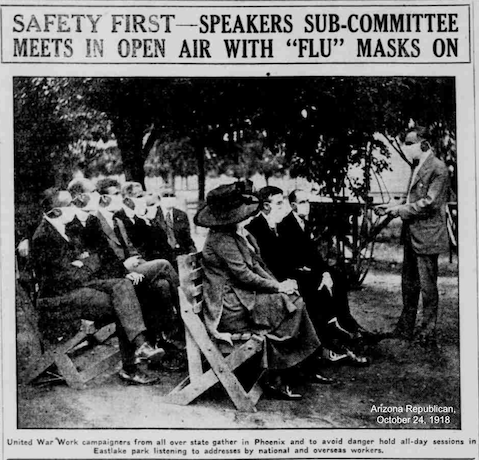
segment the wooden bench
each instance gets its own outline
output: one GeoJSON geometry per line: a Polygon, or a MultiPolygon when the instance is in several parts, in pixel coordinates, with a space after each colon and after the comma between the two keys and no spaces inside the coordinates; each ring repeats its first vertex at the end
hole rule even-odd
{"type": "Polygon", "coordinates": [[[180,287],[179,291],[181,316],[185,326],[186,345],[189,375],[171,392],[165,398],[165,402],[174,404],[187,405],[218,383],[222,386],[238,410],[252,412],[256,411],[256,404],[263,393],[259,383],[263,371],[259,372],[257,377],[248,391],[235,374],[236,370],[244,363],[263,351],[265,338],[251,333],[232,335],[233,346],[226,342],[220,342],[210,336],[203,321],[202,314],[205,303],[203,296],[203,270],[201,264],[201,253],[193,253],[188,255],[178,257],[178,268],[180,280],[180,287]]]}
{"type": "Polygon", "coordinates": [[[100,353],[95,346],[103,344],[117,332],[114,322],[99,329],[93,321],[81,320],[81,328],[72,338],[61,340],[58,344],[47,346],[43,354],[26,368],[19,378],[20,383],[28,384],[32,383],[55,366],[58,373],[51,373],[53,380],[64,380],[71,388],[82,389],[86,387],[87,383],[100,375],[113,368],[118,364],[120,352],[117,347],[107,345],[100,353]],[[84,352],[79,357],[74,355],[80,351],[84,352]]]}

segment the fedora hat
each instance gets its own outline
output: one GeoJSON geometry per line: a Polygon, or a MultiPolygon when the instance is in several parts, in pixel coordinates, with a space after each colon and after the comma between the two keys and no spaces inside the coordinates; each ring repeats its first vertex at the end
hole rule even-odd
{"type": "Polygon", "coordinates": [[[240,222],[256,214],[259,206],[259,201],[250,191],[248,185],[240,181],[233,184],[221,185],[209,192],[206,198],[206,203],[199,209],[194,218],[194,223],[199,226],[206,227],[216,227],[235,224],[240,222]]]}

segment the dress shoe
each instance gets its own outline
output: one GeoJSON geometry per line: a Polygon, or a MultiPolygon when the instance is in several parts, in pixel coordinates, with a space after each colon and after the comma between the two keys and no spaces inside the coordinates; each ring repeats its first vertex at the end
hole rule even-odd
{"type": "Polygon", "coordinates": [[[298,393],[293,392],[288,385],[283,385],[275,386],[270,384],[266,384],[264,388],[267,395],[273,399],[297,401],[302,399],[302,395],[298,393]]]}
{"type": "Polygon", "coordinates": [[[348,356],[346,352],[342,353],[339,353],[327,348],[323,348],[322,352],[321,361],[324,361],[324,363],[331,364],[337,364],[344,361],[348,359],[348,356]]]}
{"type": "Polygon", "coordinates": [[[350,350],[348,350],[346,354],[347,354],[347,359],[343,362],[346,364],[359,367],[366,367],[370,365],[370,362],[368,358],[361,356],[356,355],[355,353],[350,350]]]}
{"type": "Polygon", "coordinates": [[[336,380],[322,375],[319,373],[315,373],[309,377],[309,381],[314,384],[324,384],[324,385],[337,383],[336,382],[336,380]]]}
{"type": "Polygon", "coordinates": [[[124,381],[130,384],[143,385],[147,385],[155,383],[159,381],[159,376],[154,376],[148,375],[140,370],[136,369],[130,373],[122,368],[119,372],[119,377],[124,381]]]}
{"type": "Polygon", "coordinates": [[[142,362],[157,362],[161,360],[165,354],[164,349],[159,347],[152,347],[149,343],[145,342],[135,350],[135,364],[138,364],[142,362]]]}

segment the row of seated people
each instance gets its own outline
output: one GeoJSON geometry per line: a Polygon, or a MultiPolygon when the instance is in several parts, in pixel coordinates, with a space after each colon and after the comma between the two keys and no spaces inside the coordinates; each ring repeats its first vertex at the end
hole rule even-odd
{"type": "Polygon", "coordinates": [[[230,334],[254,331],[266,337],[266,353],[264,365],[270,370],[266,388],[273,397],[292,400],[301,399],[302,395],[292,389],[293,377],[300,375],[312,383],[327,384],[334,381],[321,373],[324,359],[365,367],[370,362],[364,357],[358,356],[349,348],[359,339],[374,339],[374,335],[360,326],[352,316],[349,310],[346,284],[343,276],[323,261],[312,237],[309,222],[309,202],[305,191],[295,190],[289,196],[292,211],[285,216],[285,205],[282,190],[275,187],[264,187],[255,196],[246,182],[220,186],[209,193],[205,202],[194,218],[196,225],[210,228],[203,248],[204,294],[206,302],[205,323],[211,334],[221,340],[228,340],[230,334]]]}
{"type": "MultiPolygon", "coordinates": [[[[82,179],[71,182],[67,191],[49,190],[43,203],[45,215],[33,239],[33,258],[40,283],[40,298],[67,296],[73,318],[101,319],[104,315],[116,315],[123,360],[122,379],[137,383],[151,383],[156,377],[144,373],[134,364],[139,362],[132,351],[131,336],[122,332],[127,330],[122,323],[122,310],[130,305],[129,311],[137,311],[133,323],[145,328],[133,339],[151,345],[152,360],[161,358],[168,343],[167,336],[172,336],[171,326],[176,325],[178,330],[183,331],[178,318],[178,279],[175,269],[175,256],[196,251],[186,214],[174,207],[174,197],[146,194],[140,184],[131,182],[121,187],[115,179],[99,180],[95,187],[91,181],[82,179]],[[112,307],[107,312],[101,305],[103,301],[112,307]]],[[[266,269],[275,282],[287,287],[288,294],[299,291],[306,304],[306,313],[322,346],[322,360],[367,366],[367,358],[355,355],[349,348],[350,343],[370,334],[358,325],[349,312],[346,283],[340,273],[327,266],[322,260],[312,239],[308,221],[309,205],[305,192],[298,190],[289,195],[292,212],[284,218],[285,206],[282,189],[267,186],[258,192],[259,202],[255,200],[253,218],[245,233],[250,243],[264,259],[266,269]]],[[[295,399],[295,395],[271,367],[273,396],[295,399]]],[[[312,366],[316,383],[333,383],[332,379],[323,376],[312,366]]],[[[200,218],[206,210],[201,209],[195,218],[198,225],[204,225],[200,218]]],[[[213,295],[206,302],[212,306],[219,300],[213,295]]],[[[207,262],[209,242],[205,247],[204,254],[207,262]]],[[[230,191],[236,186],[226,186],[226,196],[230,191]]],[[[298,295],[294,304],[302,303],[298,295]]],[[[228,207],[235,201],[228,198],[228,207]]],[[[251,289],[256,293],[257,286],[251,289]]]]}
{"type": "Polygon", "coordinates": [[[174,349],[183,330],[178,317],[178,276],[174,266],[177,255],[195,251],[186,214],[174,207],[174,197],[146,196],[140,183],[126,183],[121,190],[118,181],[111,179],[99,181],[96,187],[87,178],[71,181],[68,190],[48,189],[42,202],[43,218],[33,237],[31,256],[39,287],[38,295],[42,328],[48,330],[59,317],[72,323],[82,318],[94,320],[100,323],[112,320],[116,321],[123,365],[119,376],[130,383],[149,384],[158,380],[158,375],[145,370],[141,364],[145,361],[155,368],[168,349],[174,349]]]}

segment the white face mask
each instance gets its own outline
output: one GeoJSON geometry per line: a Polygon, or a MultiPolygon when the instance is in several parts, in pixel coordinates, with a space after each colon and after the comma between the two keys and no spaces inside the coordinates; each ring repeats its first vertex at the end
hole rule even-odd
{"type": "Polygon", "coordinates": [[[162,197],[161,201],[163,205],[166,210],[169,210],[175,207],[177,203],[176,201],[176,197],[162,197]]]}
{"type": "Polygon", "coordinates": [[[68,223],[72,222],[76,215],[77,210],[76,208],[72,206],[57,208],[61,211],[61,215],[58,218],[58,222],[64,225],[68,224],[68,223]]]}
{"type": "Polygon", "coordinates": [[[410,144],[405,144],[401,147],[405,155],[409,161],[411,161],[419,159],[422,153],[421,146],[421,142],[416,142],[418,143],[410,144]]]}
{"type": "Polygon", "coordinates": [[[109,212],[113,213],[122,209],[123,204],[123,200],[121,195],[108,195],[111,199],[110,203],[104,209],[109,212]]]}
{"type": "Polygon", "coordinates": [[[146,204],[146,200],[142,197],[140,198],[130,198],[133,202],[135,206],[134,209],[135,214],[139,217],[144,217],[146,214],[147,208],[146,204]]]}
{"type": "Polygon", "coordinates": [[[273,223],[277,224],[282,221],[286,214],[286,208],[285,203],[283,197],[273,196],[269,204],[270,206],[270,210],[269,217],[273,223]]]}

